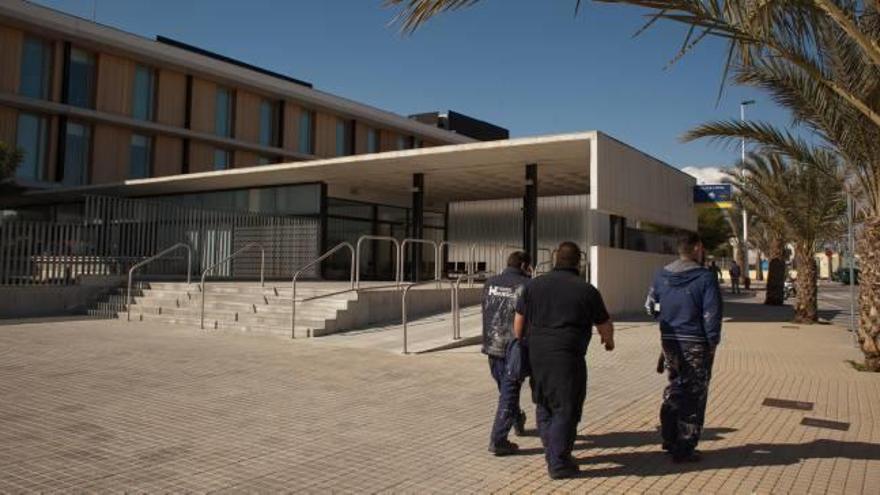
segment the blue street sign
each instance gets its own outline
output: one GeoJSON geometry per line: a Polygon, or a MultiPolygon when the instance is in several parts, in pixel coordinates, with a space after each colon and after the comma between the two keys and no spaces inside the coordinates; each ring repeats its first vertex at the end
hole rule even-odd
{"type": "Polygon", "coordinates": [[[705,203],[725,203],[733,200],[732,186],[729,184],[715,184],[711,185],[698,185],[694,187],[694,204],[705,203]]]}

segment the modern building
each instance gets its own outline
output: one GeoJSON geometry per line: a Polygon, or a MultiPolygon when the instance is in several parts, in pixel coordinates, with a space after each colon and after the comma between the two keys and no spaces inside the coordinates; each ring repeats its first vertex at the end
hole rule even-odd
{"type": "MultiPolygon", "coordinates": [[[[308,84],[164,38],[149,40],[25,2],[0,2],[0,139],[18,144],[27,155],[18,176],[19,191],[0,198],[0,207],[14,212],[0,229],[0,251],[9,261],[0,264],[0,285],[23,280],[56,280],[49,271],[73,281],[78,275],[124,273],[126,267],[176,242],[186,242],[196,253],[198,267],[204,268],[255,242],[267,256],[267,276],[283,279],[338,244],[373,236],[358,254],[359,275],[378,280],[395,278],[402,266],[408,279],[464,270],[498,270],[507,250],[524,248],[535,254],[542,270],[552,262],[552,248],[561,240],[574,240],[585,248],[585,275],[601,288],[613,312],[639,309],[650,273],[669,259],[671,232],[697,229],[693,200],[694,178],[599,131],[510,139],[508,130],[455,112],[420,114],[407,118],[316,90],[308,84]],[[393,244],[406,238],[420,241],[401,254],[393,244]],[[35,225],[15,231],[9,223],[35,221],[35,225]],[[50,233],[44,223],[63,224],[62,233],[50,233]],[[46,268],[47,263],[63,264],[62,269],[46,268]],[[449,243],[438,255],[433,247],[449,243]]],[[[342,255],[328,259],[312,275],[327,278],[347,278],[351,261],[342,255]]],[[[217,274],[228,278],[255,277],[258,254],[252,259],[229,264],[217,274]]],[[[181,273],[179,264],[156,274],[181,273]]]]}

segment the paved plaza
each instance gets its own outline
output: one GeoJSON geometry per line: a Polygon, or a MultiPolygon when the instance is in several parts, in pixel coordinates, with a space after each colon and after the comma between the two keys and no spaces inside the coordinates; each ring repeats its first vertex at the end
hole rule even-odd
{"type": "MultiPolygon", "coordinates": [[[[654,372],[659,346],[654,325],[634,321],[618,333],[617,350],[609,354],[593,343],[589,357],[589,396],[575,452],[582,469],[581,478],[555,482],[547,478],[540,442],[535,435],[519,439],[523,454],[499,459],[485,452],[496,398],[486,361],[475,346],[405,357],[396,350],[346,345],[337,339],[289,340],[202,332],[192,328],[117,321],[73,319],[0,324],[0,492],[282,492],[443,492],[748,493],[880,493],[880,375],[855,372],[845,361],[860,358],[849,333],[833,325],[797,326],[786,323],[787,310],[769,311],[744,299],[727,303],[730,317],[717,358],[711,391],[702,463],[676,466],[659,450],[657,412],[664,378],[654,372]],[[812,411],[761,405],[767,397],[814,403],[812,411]],[[801,425],[804,417],[837,422],[818,426],[801,425]]],[[[523,401],[533,433],[534,420],[526,386],[523,401]]]]}

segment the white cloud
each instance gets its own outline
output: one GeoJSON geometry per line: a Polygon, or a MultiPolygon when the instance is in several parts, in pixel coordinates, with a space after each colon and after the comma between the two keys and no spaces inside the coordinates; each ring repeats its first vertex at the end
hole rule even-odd
{"type": "Polygon", "coordinates": [[[684,168],[681,170],[695,177],[698,184],[718,184],[722,183],[725,176],[721,167],[710,166],[706,167],[699,167],[689,166],[684,168]]]}

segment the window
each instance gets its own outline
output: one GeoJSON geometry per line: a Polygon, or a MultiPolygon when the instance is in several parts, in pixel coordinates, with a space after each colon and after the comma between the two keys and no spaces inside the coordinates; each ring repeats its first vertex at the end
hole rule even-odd
{"type": "Polygon", "coordinates": [[[131,138],[130,147],[129,178],[145,178],[150,176],[150,172],[152,159],[152,139],[148,136],[137,134],[133,134],[131,138]]]}
{"type": "Polygon", "coordinates": [[[218,88],[216,95],[215,118],[215,133],[220,136],[227,137],[232,137],[233,121],[233,95],[230,90],[223,88],[218,88]]]}
{"type": "Polygon", "coordinates": [[[49,99],[51,58],[51,45],[42,39],[30,36],[26,36],[22,45],[19,93],[25,96],[42,99],[49,99]]]}
{"type": "Polygon", "coordinates": [[[94,107],[94,90],[95,78],[94,71],[95,65],[94,54],[77,48],[72,48],[70,51],[68,79],[66,83],[67,95],[67,102],[71,105],[88,108],[94,107]]]}
{"type": "Polygon", "coordinates": [[[227,150],[217,148],[214,151],[214,155],[213,166],[214,170],[223,170],[228,169],[231,161],[230,157],[231,153],[227,150]]]}
{"type": "Polygon", "coordinates": [[[90,157],[90,128],[84,124],[73,122],[68,122],[65,127],[64,155],[63,156],[63,173],[62,182],[66,185],[81,185],[86,184],[88,179],[87,175],[88,165],[90,157]]]}
{"type": "Polygon", "coordinates": [[[415,146],[415,138],[412,136],[398,136],[398,150],[413,149],[415,146]]]}
{"type": "Polygon", "coordinates": [[[156,78],[154,69],[141,65],[137,65],[135,70],[134,85],[132,96],[132,116],[137,119],[150,121],[153,120],[156,82],[156,78]]]}
{"type": "Polygon", "coordinates": [[[367,135],[367,153],[376,153],[380,151],[380,131],[370,128],[367,135]]]}
{"type": "Polygon", "coordinates": [[[36,115],[21,112],[18,117],[16,146],[23,151],[23,159],[16,171],[16,177],[31,180],[42,180],[47,151],[47,118],[36,115]]]}
{"type": "Polygon", "coordinates": [[[301,153],[310,154],[314,154],[314,112],[304,110],[300,112],[299,131],[299,143],[298,148],[301,153]]]}
{"type": "Polygon", "coordinates": [[[260,106],[260,114],[259,143],[265,146],[278,146],[278,117],[277,106],[274,102],[267,100],[262,100],[260,106]]]}
{"type": "Polygon", "coordinates": [[[336,156],[354,155],[354,146],[353,133],[354,121],[342,119],[337,119],[336,130],[336,156]]]}
{"type": "Polygon", "coordinates": [[[274,163],[278,163],[278,160],[269,157],[263,156],[258,156],[257,163],[259,165],[266,165],[274,163]]]}

